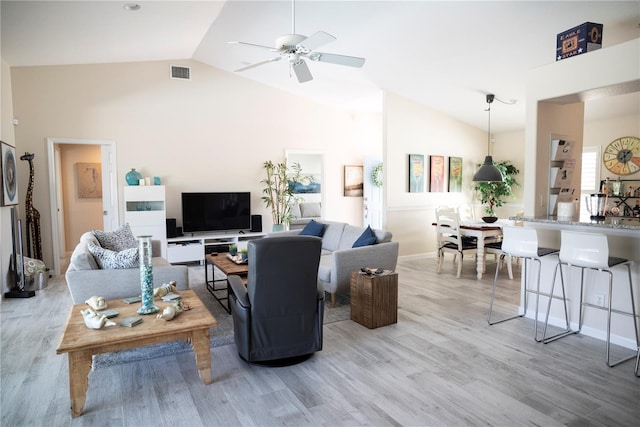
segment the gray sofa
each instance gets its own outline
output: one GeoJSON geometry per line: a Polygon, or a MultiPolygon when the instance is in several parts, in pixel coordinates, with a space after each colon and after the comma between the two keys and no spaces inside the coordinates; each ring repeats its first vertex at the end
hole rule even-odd
{"type": "MultiPolygon", "coordinates": [[[[392,233],[381,230],[373,229],[376,239],[375,244],[354,248],[352,247],[354,243],[367,228],[341,222],[325,221],[315,221],[325,225],[324,232],[322,236],[322,252],[318,274],[318,278],[326,292],[331,293],[331,304],[335,305],[336,294],[350,294],[350,277],[352,272],[359,271],[362,267],[379,268],[390,270],[395,270],[398,257],[399,243],[391,241],[392,233]]],[[[268,236],[288,234],[298,234],[303,230],[292,230],[273,233],[268,236]]]]}
{"type": "MultiPolygon", "coordinates": [[[[81,304],[94,295],[104,297],[108,300],[141,295],[139,268],[101,269],[88,248],[89,244],[99,245],[98,241],[90,231],[83,234],[72,254],[69,266],[65,275],[66,281],[74,304],[81,304]]],[[[188,275],[188,270],[186,266],[180,265],[173,266],[166,259],[159,257],[152,257],[153,268],[154,288],[175,280],[178,290],[189,290],[188,275]]],[[[160,252],[154,248],[154,253],[160,252]]]]}
{"type": "Polygon", "coordinates": [[[289,230],[303,229],[307,223],[313,220],[319,221],[321,217],[321,202],[301,202],[301,203],[293,205],[291,209],[291,219],[289,225],[289,230]]]}

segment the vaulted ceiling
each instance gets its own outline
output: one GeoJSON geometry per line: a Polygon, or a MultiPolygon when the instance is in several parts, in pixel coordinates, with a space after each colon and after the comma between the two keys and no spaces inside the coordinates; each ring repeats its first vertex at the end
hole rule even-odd
{"type": "MultiPolygon", "coordinates": [[[[287,61],[274,62],[242,72],[241,76],[320,102],[343,108],[380,109],[381,90],[391,91],[479,128],[486,127],[485,94],[493,92],[500,101],[517,101],[513,106],[496,102],[492,108],[492,129],[497,132],[524,129],[527,71],[555,61],[556,34],[585,22],[596,22],[604,25],[603,48],[640,37],[640,1],[364,1],[319,1],[297,0],[295,4],[295,32],[308,36],[321,29],[338,39],[318,49],[324,52],[363,57],[367,60],[362,69],[317,62],[308,62],[314,80],[300,84],[291,73],[287,61]]],[[[274,57],[269,50],[227,43],[237,41],[273,46],[277,37],[292,32],[292,1],[138,1],[140,10],[125,10],[126,1],[4,1],[0,3],[1,25],[1,57],[11,66],[26,66],[193,59],[230,72],[241,67],[274,57]]],[[[627,114],[640,114],[640,96],[636,93],[588,102],[588,118],[595,119],[627,114]]]]}

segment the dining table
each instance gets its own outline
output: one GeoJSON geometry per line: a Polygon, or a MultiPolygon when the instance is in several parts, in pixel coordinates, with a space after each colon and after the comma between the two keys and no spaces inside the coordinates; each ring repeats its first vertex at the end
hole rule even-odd
{"type": "MultiPolygon", "coordinates": [[[[491,241],[498,239],[502,236],[502,227],[506,225],[512,225],[514,221],[507,219],[499,219],[493,223],[487,223],[482,220],[468,219],[460,220],[460,233],[464,236],[475,237],[477,241],[477,249],[476,264],[477,278],[481,280],[485,270],[485,261],[486,255],[484,246],[486,241],[491,241]]],[[[435,226],[438,224],[434,222],[433,225],[435,226]]]]}

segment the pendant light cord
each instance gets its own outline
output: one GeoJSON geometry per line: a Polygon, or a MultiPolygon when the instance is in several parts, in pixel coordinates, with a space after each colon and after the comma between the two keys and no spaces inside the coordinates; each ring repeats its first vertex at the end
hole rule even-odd
{"type": "Polygon", "coordinates": [[[292,34],[295,34],[295,0],[292,0],[292,34]]]}
{"type": "Polygon", "coordinates": [[[488,148],[487,152],[488,156],[491,156],[490,144],[491,140],[491,104],[493,101],[495,96],[492,94],[487,94],[486,99],[486,101],[488,105],[487,112],[488,110],[488,138],[487,136],[488,142],[488,148]]]}

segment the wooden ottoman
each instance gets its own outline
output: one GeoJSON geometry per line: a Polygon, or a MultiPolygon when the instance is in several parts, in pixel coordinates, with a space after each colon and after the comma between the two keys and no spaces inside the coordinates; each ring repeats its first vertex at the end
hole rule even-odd
{"type": "Polygon", "coordinates": [[[398,279],[398,274],[385,269],[385,271],[379,275],[356,272],[351,273],[350,287],[351,303],[351,320],[361,324],[367,328],[372,329],[391,324],[397,323],[398,279]]]}

